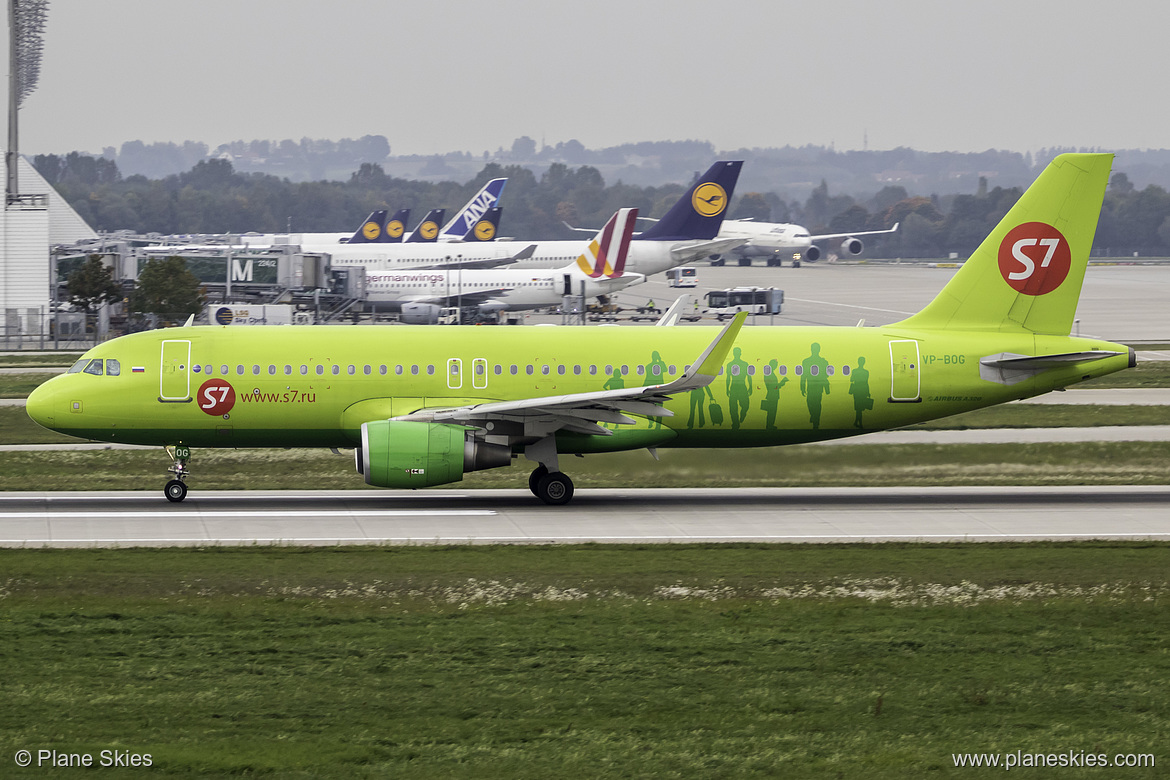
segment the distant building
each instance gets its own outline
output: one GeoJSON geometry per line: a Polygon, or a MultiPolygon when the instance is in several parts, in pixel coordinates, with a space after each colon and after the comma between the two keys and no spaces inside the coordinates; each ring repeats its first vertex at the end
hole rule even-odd
{"type": "Polygon", "coordinates": [[[20,156],[18,171],[20,194],[7,203],[0,218],[0,310],[5,337],[41,334],[43,315],[48,313],[51,299],[51,270],[50,247],[99,237],[25,159],[20,156]]]}

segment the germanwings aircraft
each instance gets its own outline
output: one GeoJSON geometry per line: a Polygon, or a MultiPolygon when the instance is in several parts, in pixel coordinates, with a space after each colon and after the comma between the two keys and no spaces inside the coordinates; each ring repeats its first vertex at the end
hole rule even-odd
{"type": "Polygon", "coordinates": [[[91,349],[64,375],[49,380],[29,395],[27,413],[45,428],[88,439],[165,447],[173,462],[164,495],[177,502],[186,496],[193,447],[353,447],[358,471],[371,486],[414,489],[458,481],[467,472],[507,465],[520,455],[536,464],[529,481],[532,492],[547,504],[567,504],[574,485],[560,467],[559,456],[649,448],[770,446],[837,438],[901,426],[1041,394],[1135,365],[1132,348],[1070,334],[1113,155],[1067,154],[1056,157],[927,308],[905,320],[881,327],[744,327],[744,313],[725,327],[522,327],[518,328],[377,326],[181,327],[126,335],[91,349]]]}
{"type": "Polygon", "coordinates": [[[582,295],[589,299],[645,281],[644,275],[624,272],[637,209],[621,209],[613,216],[573,263],[557,269],[467,269],[391,271],[367,274],[367,303],[379,311],[402,312],[401,321],[411,324],[428,324],[437,322],[442,306],[476,307],[482,314],[530,309],[557,305],[568,295],[582,295]]]}
{"type": "MultiPolygon", "coordinates": [[[[626,267],[629,272],[647,276],[739,245],[744,239],[716,239],[743,161],[722,161],[714,164],[652,228],[637,236],[631,245],[626,267]]],[[[426,244],[346,244],[322,250],[331,253],[333,267],[363,266],[372,275],[401,269],[424,268],[489,267],[514,263],[516,267],[557,269],[573,263],[586,247],[580,239],[567,241],[503,241],[426,244]]]]}

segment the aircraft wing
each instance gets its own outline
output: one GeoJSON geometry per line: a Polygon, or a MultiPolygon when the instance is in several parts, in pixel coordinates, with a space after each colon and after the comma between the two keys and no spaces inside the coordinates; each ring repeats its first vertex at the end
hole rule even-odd
{"type": "Polygon", "coordinates": [[[460,294],[453,293],[449,295],[419,295],[406,300],[407,303],[426,303],[447,306],[460,302],[464,305],[471,306],[485,302],[514,289],[513,287],[502,286],[497,288],[487,289],[478,289],[460,294]]]}
{"type": "Polygon", "coordinates": [[[690,306],[692,299],[689,294],[681,294],[674,302],[665,313],[659,321],[655,323],[655,326],[672,326],[676,325],[680,318],[684,309],[690,306]]]}
{"type": "Polygon", "coordinates": [[[448,263],[439,263],[428,267],[439,269],[454,269],[458,268],[471,269],[477,269],[494,268],[514,264],[520,261],[529,259],[535,252],[537,245],[533,243],[510,257],[476,260],[472,261],[459,261],[453,260],[448,263]]]}
{"type": "Polygon", "coordinates": [[[885,230],[867,231],[847,233],[827,234],[814,235],[810,236],[810,240],[814,241],[838,238],[847,238],[870,235],[890,234],[896,232],[900,224],[896,222],[893,227],[885,230]]]}
{"type": "Polygon", "coordinates": [[[675,247],[671,249],[672,258],[680,263],[696,260],[712,254],[723,253],[749,242],[749,238],[726,238],[699,242],[699,243],[675,247]]]}
{"type": "Polygon", "coordinates": [[[561,430],[594,435],[613,435],[598,423],[636,424],[626,413],[657,417],[674,416],[662,406],[673,395],[707,386],[717,377],[747,316],[747,312],[740,312],[728,324],[678,379],[659,385],[530,398],[521,400],[493,402],[451,408],[425,409],[392,419],[400,420],[460,424],[483,428],[488,422],[504,421],[524,424],[526,436],[544,437],[561,430]]]}

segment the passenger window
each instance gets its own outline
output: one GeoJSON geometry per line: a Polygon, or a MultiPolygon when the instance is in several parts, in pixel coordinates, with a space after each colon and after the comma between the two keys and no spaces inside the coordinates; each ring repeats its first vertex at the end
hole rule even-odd
{"type": "Polygon", "coordinates": [[[221,365],[220,370],[221,375],[227,376],[229,372],[229,365],[221,365]]]}
{"type": "Polygon", "coordinates": [[[384,375],[383,376],[387,374],[387,366],[383,364],[379,366],[379,371],[380,375],[384,375]]]}
{"type": "Polygon", "coordinates": [[[434,373],[434,366],[435,365],[431,364],[427,366],[427,374],[429,375],[433,375],[434,373]]]}
{"type": "Polygon", "coordinates": [[[550,368],[547,364],[542,366],[542,374],[547,376],[550,372],[550,368]]]}
{"type": "Polygon", "coordinates": [[[336,376],[339,375],[340,371],[340,366],[336,364],[332,366],[332,374],[336,376]]]}
{"type": "Polygon", "coordinates": [[[292,366],[287,364],[284,367],[284,374],[287,376],[292,374],[292,366]]]}
{"type": "Polygon", "coordinates": [[[347,374],[351,376],[355,375],[355,366],[351,364],[347,366],[347,374]]]}
{"type": "Polygon", "coordinates": [[[510,367],[510,371],[511,375],[516,376],[518,373],[518,366],[514,364],[513,363],[510,367]]]}
{"type": "Polygon", "coordinates": [[[300,367],[300,373],[303,377],[304,376],[308,374],[308,366],[303,364],[300,367]]]}
{"type": "Polygon", "coordinates": [[[103,375],[103,361],[100,359],[94,359],[88,362],[90,363],[84,368],[84,373],[99,376],[103,375]]]}
{"type": "Polygon", "coordinates": [[[245,372],[245,369],[243,365],[237,365],[236,370],[237,375],[243,376],[245,372]]]}
{"type": "Polygon", "coordinates": [[[419,373],[419,369],[418,365],[412,365],[411,368],[411,374],[417,376],[419,373]]]}
{"type": "Polygon", "coordinates": [[[106,372],[108,376],[120,376],[120,362],[115,359],[108,359],[106,362],[106,372]]]}
{"type": "Polygon", "coordinates": [[[268,371],[269,375],[275,375],[276,373],[276,366],[272,364],[271,363],[268,367],[268,371]]]}
{"type": "Polygon", "coordinates": [[[324,374],[324,366],[320,364],[318,364],[315,370],[317,375],[320,376],[324,374]]]}
{"type": "Polygon", "coordinates": [[[558,374],[561,375],[565,375],[566,371],[566,367],[563,365],[559,365],[558,368],[558,374]]]}
{"type": "Polygon", "coordinates": [[[529,364],[526,367],[526,373],[531,377],[534,373],[534,369],[533,365],[529,364]]]}
{"type": "Polygon", "coordinates": [[[252,374],[257,377],[261,371],[260,366],[256,364],[253,364],[252,369],[252,374]]]}
{"type": "Polygon", "coordinates": [[[403,366],[401,365],[396,365],[395,368],[395,374],[399,376],[403,374],[403,366]]]}

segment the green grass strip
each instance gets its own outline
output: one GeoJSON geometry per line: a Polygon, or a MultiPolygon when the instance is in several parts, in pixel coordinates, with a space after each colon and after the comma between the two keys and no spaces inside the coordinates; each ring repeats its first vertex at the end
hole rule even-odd
{"type": "MultiPolygon", "coordinates": [[[[171,776],[494,778],[740,777],[897,778],[949,773],[954,752],[1027,752],[1160,753],[1168,737],[1170,676],[1167,544],[1044,544],[407,548],[0,551],[1,664],[0,752],[10,777],[18,749],[92,754],[111,749],[151,755],[152,771],[171,776]]],[[[1029,778],[1123,776],[1115,771],[1029,770],[1029,778]]],[[[1124,769],[1124,777],[1156,777],[1158,769],[1124,769]]]]}

